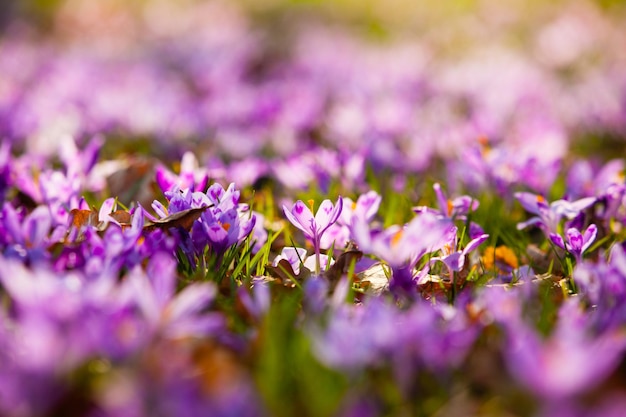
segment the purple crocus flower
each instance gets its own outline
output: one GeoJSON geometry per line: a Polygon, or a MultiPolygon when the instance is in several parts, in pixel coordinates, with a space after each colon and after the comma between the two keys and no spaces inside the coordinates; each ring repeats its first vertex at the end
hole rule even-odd
{"type": "Polygon", "coordinates": [[[506,324],[508,328],[508,345],[504,351],[507,364],[512,375],[540,398],[551,400],[568,399],[599,384],[618,366],[626,345],[626,339],[620,330],[609,330],[593,336],[590,328],[591,320],[582,310],[575,298],[570,298],[562,305],[557,325],[553,333],[547,339],[543,339],[531,327],[519,321],[506,324]]]}
{"type": "Polygon", "coordinates": [[[198,226],[205,232],[197,239],[192,239],[197,247],[203,247],[208,243],[213,251],[218,254],[223,254],[230,247],[242,241],[248,236],[254,227],[256,221],[256,217],[243,218],[234,207],[222,213],[217,210],[213,215],[210,211],[201,215],[202,223],[198,222],[198,226]]]}
{"type": "Polygon", "coordinates": [[[150,259],[146,273],[138,267],[134,268],[126,279],[128,288],[147,322],[149,329],[166,337],[173,338],[196,337],[205,336],[221,329],[224,324],[222,316],[202,312],[213,300],[217,290],[213,284],[208,282],[191,284],[186,287],[180,293],[176,294],[176,262],[171,255],[161,252],[156,252],[150,259]]]}
{"type": "Polygon", "coordinates": [[[486,240],[490,236],[487,234],[481,234],[473,239],[462,249],[457,249],[458,243],[457,228],[455,227],[448,232],[449,240],[444,244],[443,251],[444,253],[440,256],[431,258],[430,263],[431,264],[437,261],[443,262],[448,269],[449,275],[451,278],[453,275],[453,271],[460,271],[464,268],[466,256],[486,240]]]}
{"type": "Polygon", "coordinates": [[[550,238],[553,243],[559,247],[566,250],[574,256],[577,262],[580,262],[583,254],[591,245],[595,241],[597,234],[597,228],[595,224],[590,224],[583,234],[576,228],[569,228],[566,232],[565,241],[561,235],[554,233],[550,233],[550,238]]]}
{"type": "Polygon", "coordinates": [[[311,208],[307,207],[300,199],[289,209],[283,205],[283,211],[288,220],[299,229],[304,232],[305,236],[312,241],[315,249],[316,259],[316,264],[315,273],[320,274],[320,240],[326,230],[337,221],[342,211],[343,205],[343,200],[340,196],[334,205],[329,199],[323,200],[314,217],[312,210],[313,202],[311,199],[311,208]]]}
{"type": "Polygon", "coordinates": [[[367,223],[372,221],[378,210],[382,199],[380,195],[374,191],[370,191],[359,196],[356,202],[349,198],[343,198],[343,206],[341,214],[336,223],[330,226],[320,241],[321,248],[327,249],[334,245],[337,247],[342,247],[348,242],[351,237],[350,226],[355,216],[359,221],[367,223]]]}
{"type": "MultiPolygon", "coordinates": [[[[319,243],[319,239],[328,228],[337,221],[341,213],[343,206],[343,199],[340,197],[335,205],[328,199],[322,202],[315,215],[312,214],[312,209],[308,207],[299,199],[289,210],[287,206],[283,206],[283,211],[288,220],[296,227],[304,232],[305,236],[315,243],[319,243]]],[[[313,202],[310,200],[311,206],[313,202]]]]}
{"type": "Polygon", "coordinates": [[[6,203],[0,212],[0,249],[8,258],[17,258],[27,262],[39,262],[48,258],[47,245],[51,227],[52,221],[49,210],[46,206],[39,206],[29,214],[24,216],[9,203],[6,203]]]}
{"type": "Polygon", "coordinates": [[[216,183],[209,187],[206,193],[200,192],[193,192],[189,189],[181,190],[176,186],[165,194],[169,201],[167,209],[159,201],[154,201],[152,206],[156,213],[162,217],[193,208],[209,207],[206,211],[202,213],[200,219],[193,224],[187,240],[191,239],[192,245],[188,242],[181,242],[187,255],[192,259],[194,255],[201,255],[208,244],[211,250],[221,258],[228,248],[243,241],[252,231],[256,223],[256,217],[249,209],[248,205],[239,203],[240,191],[235,189],[233,182],[225,190],[220,184],[216,183]],[[193,250],[188,250],[193,246],[193,250]]]}
{"type": "Polygon", "coordinates": [[[438,210],[424,206],[420,206],[413,208],[416,213],[429,212],[450,220],[465,220],[467,215],[470,211],[474,211],[479,207],[479,202],[471,197],[466,195],[458,197],[450,200],[443,191],[439,183],[434,183],[433,188],[437,197],[438,210]]]}
{"type": "Polygon", "coordinates": [[[158,165],[156,169],[156,182],[163,192],[171,191],[176,186],[181,189],[204,190],[208,182],[208,175],[207,170],[198,166],[198,161],[192,152],[186,152],[182,157],[180,165],[180,173],[177,175],[172,172],[162,165],[158,165]]]}
{"type": "Polygon", "coordinates": [[[543,196],[534,194],[527,192],[519,192],[514,195],[526,211],[537,215],[524,222],[518,223],[517,228],[520,230],[532,225],[536,225],[542,229],[547,236],[550,233],[558,233],[558,229],[560,221],[564,216],[571,221],[578,216],[582,211],[591,206],[598,200],[594,197],[587,197],[572,202],[565,200],[557,200],[549,204],[543,196]]]}
{"type": "Polygon", "coordinates": [[[452,227],[449,222],[431,213],[425,212],[415,217],[403,227],[395,225],[390,227],[379,233],[372,234],[368,225],[360,221],[355,221],[352,226],[355,240],[361,250],[374,255],[388,263],[392,269],[392,278],[390,282],[390,291],[397,296],[407,296],[411,298],[415,296],[416,282],[413,269],[418,260],[428,252],[432,252],[441,249],[444,245],[452,227]]]}

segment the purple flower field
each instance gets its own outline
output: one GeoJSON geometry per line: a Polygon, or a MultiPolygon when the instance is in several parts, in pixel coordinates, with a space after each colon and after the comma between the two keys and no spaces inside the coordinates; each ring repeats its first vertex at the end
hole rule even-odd
{"type": "Polygon", "coordinates": [[[420,1],[158,0],[7,0],[0,8],[0,417],[260,416],[617,417],[626,414],[626,28],[626,8],[617,0],[452,1],[443,5],[420,1]]]}

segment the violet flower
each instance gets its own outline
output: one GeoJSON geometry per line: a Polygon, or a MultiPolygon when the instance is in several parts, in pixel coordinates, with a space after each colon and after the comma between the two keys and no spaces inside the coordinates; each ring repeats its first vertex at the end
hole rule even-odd
{"type": "Polygon", "coordinates": [[[378,210],[382,199],[380,195],[374,191],[370,191],[359,196],[355,203],[351,198],[343,198],[343,206],[341,214],[336,223],[330,226],[320,241],[321,248],[327,249],[334,245],[341,248],[352,238],[350,228],[354,217],[361,221],[368,223],[372,221],[378,210]]]}
{"type": "Polygon", "coordinates": [[[562,236],[555,233],[550,233],[549,237],[554,244],[572,254],[575,258],[577,262],[581,261],[583,254],[591,245],[595,241],[598,231],[595,224],[591,224],[582,235],[579,230],[575,228],[569,228],[566,232],[565,241],[562,236]]]}
{"type": "Polygon", "coordinates": [[[443,250],[443,255],[431,258],[430,263],[431,264],[438,261],[442,262],[448,269],[449,276],[452,280],[453,272],[461,271],[464,268],[466,256],[486,240],[490,236],[487,234],[481,234],[473,239],[462,249],[457,249],[458,243],[457,228],[455,227],[448,232],[449,240],[444,245],[443,250]]]}
{"type": "Polygon", "coordinates": [[[549,204],[543,196],[534,194],[527,192],[520,192],[513,194],[523,207],[527,211],[536,215],[528,220],[517,224],[518,231],[532,225],[536,225],[542,229],[546,235],[553,233],[558,233],[559,224],[561,219],[565,217],[570,220],[576,218],[582,211],[591,206],[598,200],[594,197],[587,197],[571,202],[564,200],[557,200],[549,204]]]}
{"type": "Polygon", "coordinates": [[[16,258],[26,262],[36,263],[48,259],[47,245],[51,227],[52,221],[49,210],[46,206],[39,206],[29,214],[24,216],[9,203],[6,203],[0,211],[0,249],[7,258],[16,258]]]}
{"type": "Polygon", "coordinates": [[[209,207],[201,216],[200,219],[193,224],[190,232],[186,239],[190,239],[194,250],[190,250],[191,245],[181,242],[186,255],[192,260],[194,256],[203,254],[207,244],[217,256],[220,263],[222,257],[228,248],[243,241],[252,231],[256,223],[256,216],[250,211],[248,205],[239,203],[240,191],[235,189],[235,185],[231,183],[226,190],[220,184],[216,183],[209,187],[206,193],[200,192],[193,192],[189,189],[182,190],[175,186],[172,190],[165,193],[169,201],[167,208],[157,201],[153,202],[152,206],[158,216],[163,217],[192,208],[209,207]]]}
{"type": "Polygon", "coordinates": [[[465,220],[467,215],[470,211],[474,211],[479,207],[479,202],[471,197],[466,195],[450,199],[447,196],[443,191],[439,183],[435,183],[433,186],[436,196],[438,205],[438,210],[425,206],[414,207],[414,211],[418,213],[425,212],[429,212],[450,220],[465,220]]]}
{"type": "Polygon", "coordinates": [[[224,324],[223,318],[215,313],[202,313],[214,299],[217,289],[212,283],[207,282],[191,284],[186,287],[180,292],[176,294],[176,262],[171,255],[161,252],[157,252],[150,258],[146,274],[138,267],[134,268],[126,278],[128,288],[147,322],[151,331],[166,337],[174,339],[189,337],[198,337],[213,333],[222,328],[224,324]]]}
{"type": "Polygon", "coordinates": [[[208,174],[207,170],[198,166],[198,161],[192,152],[186,152],[182,157],[180,165],[180,173],[176,175],[161,164],[156,167],[156,181],[158,185],[163,192],[171,191],[176,185],[179,189],[204,190],[208,182],[208,174]]]}
{"type": "Polygon", "coordinates": [[[390,227],[379,233],[373,234],[368,225],[361,221],[355,221],[352,226],[355,241],[363,252],[373,254],[389,264],[392,269],[392,278],[390,282],[390,290],[397,296],[415,296],[416,283],[413,269],[420,258],[428,252],[432,252],[441,249],[444,245],[452,227],[449,222],[431,213],[425,212],[415,217],[403,227],[395,225],[390,227]]]}
{"type": "Polygon", "coordinates": [[[546,339],[541,338],[531,327],[519,321],[508,324],[508,345],[504,350],[506,362],[511,373],[514,377],[539,397],[550,400],[562,400],[571,398],[586,391],[602,382],[619,364],[626,346],[626,339],[621,331],[617,329],[607,331],[593,336],[590,331],[591,318],[584,313],[575,298],[570,298],[563,304],[559,313],[559,320],[553,333],[546,339]]]}
{"type": "Polygon", "coordinates": [[[343,205],[343,200],[340,196],[334,205],[329,199],[323,200],[314,217],[312,212],[313,200],[310,201],[311,208],[307,207],[300,199],[289,209],[283,205],[283,211],[288,220],[299,229],[304,232],[306,238],[311,240],[315,249],[316,263],[315,272],[316,276],[320,274],[320,240],[326,230],[337,221],[342,211],[343,205]]]}

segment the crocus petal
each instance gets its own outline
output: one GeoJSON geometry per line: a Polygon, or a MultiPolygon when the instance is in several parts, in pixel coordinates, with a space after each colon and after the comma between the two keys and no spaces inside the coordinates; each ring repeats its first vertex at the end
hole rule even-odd
{"type": "Polygon", "coordinates": [[[488,239],[489,235],[490,234],[483,234],[471,240],[466,246],[463,250],[463,254],[467,254],[474,250],[475,249],[487,239],[488,239]]]}
{"type": "Polygon", "coordinates": [[[167,217],[168,215],[168,211],[166,207],[160,202],[158,200],[154,200],[151,206],[157,215],[161,218],[167,217]]]}
{"type": "Polygon", "coordinates": [[[206,194],[209,198],[213,204],[218,205],[223,196],[225,192],[225,191],[222,186],[218,183],[213,183],[209,188],[206,193],[206,194]]]}
{"type": "Polygon", "coordinates": [[[471,197],[467,196],[460,196],[462,197],[455,198],[452,202],[453,210],[451,214],[454,216],[465,215],[469,212],[477,209],[479,205],[479,202],[471,197]]]}
{"type": "Polygon", "coordinates": [[[304,232],[307,237],[313,238],[314,233],[315,219],[310,209],[299,199],[290,210],[285,206],[283,206],[283,211],[288,220],[297,228],[304,232]]]}
{"type": "Polygon", "coordinates": [[[552,210],[558,215],[567,217],[568,219],[572,219],[575,217],[583,210],[594,204],[598,200],[594,197],[588,197],[572,202],[564,200],[559,200],[555,201],[550,205],[552,210]]]}
{"type": "Polygon", "coordinates": [[[324,200],[317,211],[315,217],[315,222],[316,232],[319,236],[329,227],[336,222],[340,215],[343,207],[343,200],[340,196],[334,206],[330,200],[324,200]]]}
{"type": "Polygon", "coordinates": [[[360,196],[357,201],[357,209],[363,210],[365,219],[368,221],[372,220],[378,211],[382,200],[382,198],[376,191],[370,191],[365,194],[360,196]]]}
{"type": "Polygon", "coordinates": [[[550,233],[549,237],[554,244],[563,249],[565,249],[565,243],[562,237],[559,235],[555,233],[550,233]]]}
{"type": "Polygon", "coordinates": [[[175,321],[186,317],[198,313],[209,305],[214,298],[216,293],[216,288],[213,284],[206,282],[208,283],[202,283],[189,285],[177,295],[167,308],[167,314],[169,321],[175,321]]]}
{"type": "Polygon", "coordinates": [[[522,230],[530,226],[531,226],[535,225],[540,227],[543,223],[542,219],[539,217],[532,217],[526,221],[518,223],[516,226],[517,230],[522,230]]]}
{"type": "Polygon", "coordinates": [[[448,200],[446,196],[443,192],[439,183],[434,183],[433,188],[435,192],[438,203],[439,208],[442,214],[447,217],[450,217],[451,213],[448,212],[448,200]]]}
{"type": "Polygon", "coordinates": [[[101,222],[107,222],[110,220],[109,216],[111,213],[115,208],[117,204],[115,198],[108,198],[103,202],[99,212],[98,219],[101,222]]]}
{"type": "Polygon", "coordinates": [[[176,261],[170,256],[162,252],[160,252],[151,257],[147,267],[147,273],[151,281],[156,301],[162,309],[171,299],[175,293],[176,279],[176,261]]]}
{"type": "Polygon", "coordinates": [[[548,206],[544,199],[539,195],[534,194],[527,192],[518,192],[513,195],[520,203],[525,210],[531,213],[536,214],[540,214],[539,209],[540,206],[548,206]]]}
{"type": "Polygon", "coordinates": [[[155,176],[155,180],[160,189],[164,192],[169,191],[173,188],[176,183],[177,179],[176,175],[170,171],[165,167],[159,163],[156,168],[155,176]]]}
{"type": "Polygon", "coordinates": [[[585,252],[592,244],[595,240],[598,232],[597,227],[595,224],[591,224],[586,230],[583,235],[583,244],[581,252],[585,252]]]}
{"type": "Polygon", "coordinates": [[[582,249],[583,245],[583,237],[579,230],[574,228],[571,228],[566,231],[566,238],[572,251],[580,253],[582,249]]]}
{"type": "Polygon", "coordinates": [[[274,259],[273,265],[277,266],[279,261],[283,259],[287,260],[290,264],[294,272],[298,275],[301,262],[303,262],[307,254],[307,250],[303,248],[293,247],[285,247],[281,252],[281,254],[274,259]]]}
{"type": "Polygon", "coordinates": [[[34,246],[40,245],[48,235],[52,224],[52,220],[48,208],[44,206],[39,206],[25,219],[24,228],[24,234],[30,244],[34,246]]]}

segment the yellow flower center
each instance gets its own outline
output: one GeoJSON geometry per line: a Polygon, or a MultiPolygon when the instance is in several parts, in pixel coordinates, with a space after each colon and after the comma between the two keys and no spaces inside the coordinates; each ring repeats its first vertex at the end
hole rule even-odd
{"type": "Polygon", "coordinates": [[[391,241],[391,246],[393,247],[397,246],[403,234],[403,231],[401,230],[397,232],[396,232],[392,238],[391,241]]]}

